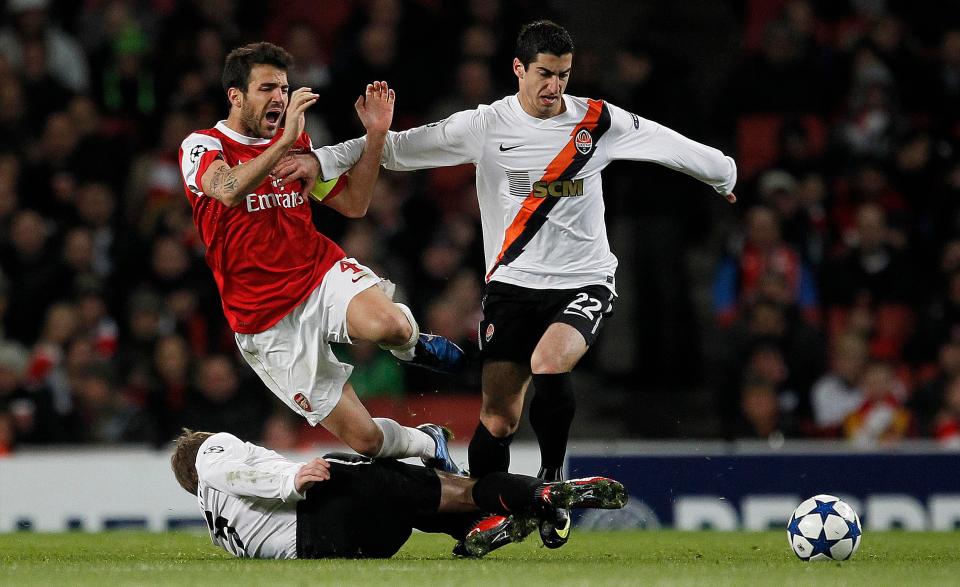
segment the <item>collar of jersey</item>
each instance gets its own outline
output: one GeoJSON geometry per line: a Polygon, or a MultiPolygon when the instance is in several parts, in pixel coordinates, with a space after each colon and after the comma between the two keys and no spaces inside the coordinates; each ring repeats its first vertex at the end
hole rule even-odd
{"type": "Polygon", "coordinates": [[[556,125],[561,125],[573,116],[574,106],[566,93],[562,95],[566,108],[564,112],[556,116],[545,119],[538,118],[527,113],[523,108],[520,102],[518,94],[515,94],[510,101],[511,106],[518,114],[521,117],[529,123],[537,126],[556,125]]]}
{"type": "Polygon", "coordinates": [[[243,135],[233,130],[228,127],[225,120],[222,120],[217,123],[215,128],[232,140],[241,144],[257,146],[262,145],[266,145],[270,143],[271,139],[256,138],[243,135]]]}

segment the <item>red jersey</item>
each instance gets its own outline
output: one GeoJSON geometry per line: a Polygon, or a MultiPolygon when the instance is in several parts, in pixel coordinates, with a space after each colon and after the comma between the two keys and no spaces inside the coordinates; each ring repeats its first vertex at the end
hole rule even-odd
{"type": "MultiPolygon", "coordinates": [[[[231,168],[255,158],[282,136],[282,128],[273,139],[251,138],[233,131],[222,120],[213,128],[194,132],[181,143],[179,156],[186,194],[193,210],[193,219],[206,250],[205,259],[212,271],[221,296],[225,315],[231,328],[237,333],[252,334],[269,329],[309,296],[335,262],[346,256],[341,248],[313,227],[308,192],[301,180],[278,188],[275,177],[270,175],[237,205],[231,208],[203,193],[200,180],[211,163],[221,157],[231,168]]],[[[291,148],[290,152],[310,152],[312,145],[307,133],[302,133],[291,148]]],[[[344,177],[327,198],[333,197],[343,186],[344,177]]]]}

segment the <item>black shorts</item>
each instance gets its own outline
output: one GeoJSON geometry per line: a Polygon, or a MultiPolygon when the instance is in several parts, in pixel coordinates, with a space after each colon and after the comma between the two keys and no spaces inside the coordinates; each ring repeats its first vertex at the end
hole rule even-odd
{"type": "Polygon", "coordinates": [[[315,484],[308,489],[306,498],[297,505],[297,558],[386,558],[396,553],[408,539],[418,518],[435,515],[440,503],[440,480],[434,470],[388,459],[380,460],[358,458],[352,463],[337,461],[333,455],[328,457],[331,467],[331,476],[329,480],[315,484]]]}
{"type": "Polygon", "coordinates": [[[589,348],[595,343],[604,318],[612,314],[615,294],[604,285],[592,285],[577,289],[534,289],[493,281],[487,284],[482,304],[483,316],[479,326],[478,336],[482,360],[506,360],[528,364],[536,346],[549,326],[554,323],[564,323],[576,328],[583,336],[589,348]]]}

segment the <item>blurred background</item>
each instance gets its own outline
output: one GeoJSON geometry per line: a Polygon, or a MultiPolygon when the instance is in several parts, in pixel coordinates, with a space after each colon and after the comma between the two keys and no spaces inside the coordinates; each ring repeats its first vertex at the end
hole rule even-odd
{"type": "MultiPolygon", "coordinates": [[[[278,43],[295,55],[290,87],[310,86],[322,96],[307,116],[313,144],[331,144],[363,133],[351,106],[368,81],[385,79],[398,91],[394,130],[423,124],[517,91],[511,65],[518,27],[531,20],[550,17],[569,29],[577,46],[568,94],[601,98],[731,154],[739,162],[738,205],[730,206],[701,183],[653,165],[618,161],[603,173],[608,231],[620,263],[616,309],[597,345],[574,372],[578,404],[573,439],[757,439],[776,447],[793,438],[846,439],[856,447],[886,447],[920,437],[960,448],[960,1],[841,0],[536,1],[350,0],[243,2],[228,0],[8,0],[0,3],[0,333],[0,456],[36,446],[134,443],[162,448],[183,427],[228,431],[277,449],[303,449],[325,439],[277,401],[238,357],[184,197],[176,152],[184,136],[226,117],[227,104],[219,83],[224,57],[233,47],[262,39],[278,43]]],[[[472,166],[414,173],[382,173],[368,217],[357,222],[315,205],[315,224],[347,251],[397,284],[424,327],[475,350],[484,262],[472,166]]],[[[475,427],[480,402],[476,369],[452,381],[403,369],[369,344],[337,349],[356,367],[353,383],[372,413],[418,423],[428,419],[450,423],[464,440],[475,427]]]]}

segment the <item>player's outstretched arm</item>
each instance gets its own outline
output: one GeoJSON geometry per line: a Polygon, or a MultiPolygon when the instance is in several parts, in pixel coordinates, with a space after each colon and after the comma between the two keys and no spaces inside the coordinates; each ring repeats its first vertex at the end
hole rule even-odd
{"type": "Polygon", "coordinates": [[[347,185],[337,197],[329,202],[328,206],[349,217],[356,218],[364,216],[369,206],[379,172],[381,157],[389,128],[392,121],[396,93],[384,82],[376,81],[367,85],[365,94],[357,99],[355,108],[360,119],[367,131],[363,152],[358,162],[351,168],[347,185]]]}
{"type": "Polygon", "coordinates": [[[221,159],[211,164],[201,178],[200,187],[206,195],[213,197],[230,207],[236,206],[263,181],[302,133],[305,125],[304,111],[314,104],[319,96],[311,92],[309,88],[300,88],[291,95],[286,117],[286,125],[283,135],[272,145],[258,156],[242,165],[231,167],[221,159]]]}

